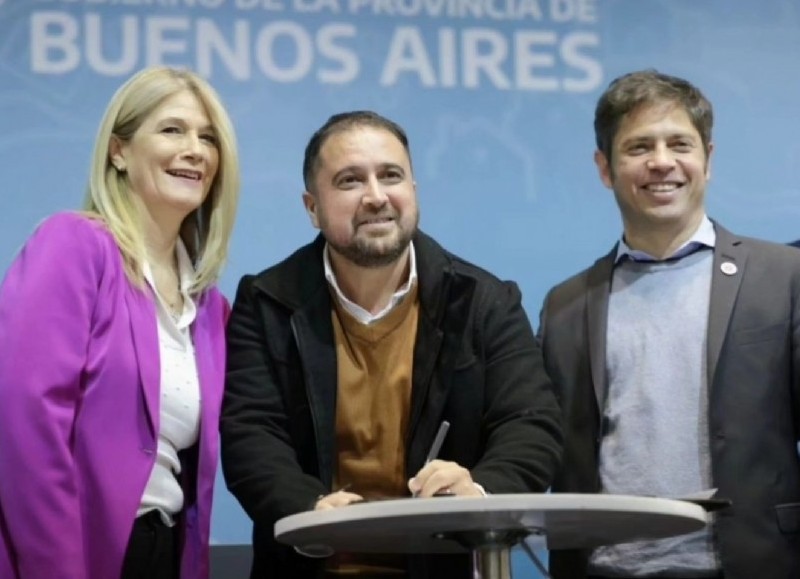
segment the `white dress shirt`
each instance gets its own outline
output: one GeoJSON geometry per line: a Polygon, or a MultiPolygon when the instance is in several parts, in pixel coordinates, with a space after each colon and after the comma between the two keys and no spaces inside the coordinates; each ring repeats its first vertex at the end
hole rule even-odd
{"type": "Polygon", "coordinates": [[[150,265],[145,263],[143,275],[155,293],[159,346],[159,357],[160,375],[159,421],[156,462],[144,491],[137,517],[154,509],[159,510],[164,522],[170,526],[174,525],[174,515],[181,511],[184,501],[183,491],[177,478],[182,469],[177,452],[193,445],[198,439],[201,401],[199,383],[190,327],[196,316],[196,306],[187,291],[194,279],[194,268],[183,244],[179,239],[177,249],[181,293],[183,297],[183,309],[179,316],[174,315],[156,290],[150,265]]]}

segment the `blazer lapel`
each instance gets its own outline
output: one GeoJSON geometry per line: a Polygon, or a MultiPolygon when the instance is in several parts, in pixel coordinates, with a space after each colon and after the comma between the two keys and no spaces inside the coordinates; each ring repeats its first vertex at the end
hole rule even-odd
{"type": "Polygon", "coordinates": [[[746,249],[741,245],[741,241],[722,227],[715,223],[716,237],[713,264],[707,335],[707,376],[709,388],[711,387],[722,347],[728,328],[735,301],[743,278],[747,258],[746,249]]]}
{"type": "Polygon", "coordinates": [[[424,459],[441,421],[443,409],[452,385],[453,368],[463,360],[457,360],[474,290],[474,280],[455,275],[451,264],[437,244],[419,231],[414,241],[417,264],[420,305],[413,357],[412,386],[409,421],[406,437],[406,468],[411,475],[423,466],[424,459]]]}
{"type": "Polygon", "coordinates": [[[609,254],[597,261],[589,271],[587,277],[588,290],[586,296],[586,304],[588,335],[588,347],[592,382],[600,415],[602,416],[607,386],[606,357],[606,340],[608,307],[614,261],[616,250],[616,245],[609,254]]]}
{"type": "Polygon", "coordinates": [[[212,442],[216,437],[218,429],[215,425],[219,422],[219,411],[222,394],[222,385],[224,381],[224,369],[216,362],[224,359],[223,338],[224,325],[215,326],[213,316],[222,316],[219,309],[211,307],[212,302],[208,296],[202,296],[197,302],[197,316],[191,327],[192,337],[200,392],[203,403],[201,407],[201,427],[200,436],[212,442]],[[218,332],[213,331],[214,326],[218,328],[218,332]]]}
{"type": "Polygon", "coordinates": [[[407,463],[410,474],[423,466],[425,456],[441,423],[443,409],[453,384],[453,371],[462,360],[457,360],[474,293],[474,279],[456,276],[448,269],[435,289],[442,292],[434,296],[435,291],[420,293],[421,300],[414,354],[410,416],[407,437],[407,463]]]}
{"type": "Polygon", "coordinates": [[[412,386],[409,421],[406,439],[407,456],[405,461],[410,474],[421,468],[426,452],[433,440],[441,418],[441,414],[451,383],[441,381],[438,377],[446,374],[442,372],[433,372],[440,357],[440,351],[444,336],[442,330],[435,326],[421,310],[419,314],[412,373],[412,386]]]}
{"type": "Polygon", "coordinates": [[[337,390],[337,373],[336,346],[334,342],[330,296],[326,285],[322,285],[317,295],[304,307],[295,311],[291,318],[291,323],[300,357],[315,429],[320,477],[327,488],[332,488],[336,437],[335,421],[337,390]]]}
{"type": "Polygon", "coordinates": [[[158,431],[159,425],[160,360],[155,305],[146,292],[150,291],[148,285],[143,289],[131,287],[125,297],[129,313],[131,330],[147,417],[154,436],[158,431]]]}

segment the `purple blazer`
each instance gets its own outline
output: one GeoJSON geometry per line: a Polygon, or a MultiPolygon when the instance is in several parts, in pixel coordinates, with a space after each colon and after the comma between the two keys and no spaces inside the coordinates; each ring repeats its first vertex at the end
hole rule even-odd
{"type": "MultiPolygon", "coordinates": [[[[137,509],[156,458],[156,441],[159,428],[160,370],[155,302],[150,290],[133,287],[124,274],[121,253],[103,225],[75,213],[60,213],[46,220],[34,233],[11,266],[0,288],[0,578],[96,579],[118,578],[137,509]]],[[[210,512],[218,451],[218,422],[225,366],[224,329],[229,306],[220,292],[211,289],[199,297],[197,318],[192,326],[201,393],[201,425],[194,459],[183,471],[185,503],[181,524],[181,578],[192,579],[208,577],[210,512]]]]}

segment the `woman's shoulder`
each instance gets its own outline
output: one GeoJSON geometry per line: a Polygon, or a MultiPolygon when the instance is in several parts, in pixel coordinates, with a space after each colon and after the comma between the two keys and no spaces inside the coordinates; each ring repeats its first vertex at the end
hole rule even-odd
{"type": "Polygon", "coordinates": [[[63,211],[51,215],[42,220],[36,228],[35,234],[53,236],[62,235],[66,237],[72,236],[76,234],[83,235],[110,236],[110,234],[103,221],[100,217],[86,212],[76,211],[63,211]]]}
{"type": "Polygon", "coordinates": [[[83,253],[94,250],[101,246],[116,246],[112,235],[101,218],[88,213],[76,211],[63,211],[52,215],[44,219],[35,229],[30,241],[37,244],[50,243],[61,245],[63,249],[83,253]]]}
{"type": "Polygon", "coordinates": [[[54,269],[59,269],[61,264],[65,267],[74,264],[76,260],[94,264],[98,267],[105,267],[110,257],[119,253],[113,237],[102,220],[89,214],[76,211],[65,211],[51,215],[39,223],[20,251],[20,257],[48,259],[54,269]]]}

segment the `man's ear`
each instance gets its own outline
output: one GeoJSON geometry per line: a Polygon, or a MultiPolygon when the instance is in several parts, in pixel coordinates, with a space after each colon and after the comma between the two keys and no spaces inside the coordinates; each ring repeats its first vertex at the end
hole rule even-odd
{"type": "Polygon", "coordinates": [[[711,162],[712,154],[714,150],[714,144],[711,142],[709,142],[707,151],[706,162],[705,174],[706,180],[711,180],[711,162]]]}
{"type": "Polygon", "coordinates": [[[317,229],[320,229],[319,219],[317,213],[317,206],[316,197],[308,191],[304,191],[302,195],[303,203],[306,211],[310,219],[312,226],[317,229]]]}
{"type": "Polygon", "coordinates": [[[598,149],[594,154],[594,161],[597,167],[600,178],[604,185],[609,189],[613,189],[613,179],[611,166],[609,161],[603,152],[598,149]]]}
{"type": "Polygon", "coordinates": [[[108,154],[109,160],[111,163],[118,171],[123,172],[127,170],[127,167],[123,152],[123,143],[116,135],[112,135],[109,139],[108,154]]]}

